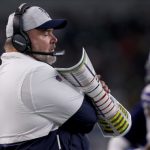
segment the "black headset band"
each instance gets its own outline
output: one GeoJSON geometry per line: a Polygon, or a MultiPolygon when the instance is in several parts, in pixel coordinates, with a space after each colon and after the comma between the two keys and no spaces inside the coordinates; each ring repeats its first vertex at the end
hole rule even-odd
{"type": "Polygon", "coordinates": [[[25,3],[25,4],[22,5],[20,9],[20,7],[17,8],[14,15],[13,24],[13,33],[16,34],[17,33],[18,35],[21,31],[22,34],[23,29],[22,16],[28,8],[32,7],[30,6],[29,5],[25,3]]]}
{"type": "Polygon", "coordinates": [[[25,3],[24,4],[16,9],[15,14],[19,15],[23,15],[27,9],[31,7],[31,6],[25,3]],[[21,8],[20,9],[20,7],[21,7],[21,8]]]}
{"type": "Polygon", "coordinates": [[[23,26],[23,20],[22,22],[23,18],[22,20],[23,15],[26,11],[27,9],[31,7],[32,6],[27,5],[29,4],[23,3],[25,4],[20,5],[16,10],[14,14],[13,25],[13,30],[12,43],[15,48],[19,51],[23,53],[26,53],[31,50],[31,43],[27,33],[24,31],[23,26]]]}

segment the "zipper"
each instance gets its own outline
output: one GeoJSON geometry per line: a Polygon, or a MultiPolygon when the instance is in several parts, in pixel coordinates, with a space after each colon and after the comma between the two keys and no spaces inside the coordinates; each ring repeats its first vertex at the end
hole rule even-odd
{"type": "Polygon", "coordinates": [[[62,150],[60,142],[60,139],[58,133],[56,136],[57,137],[57,141],[59,150],[62,150]]]}

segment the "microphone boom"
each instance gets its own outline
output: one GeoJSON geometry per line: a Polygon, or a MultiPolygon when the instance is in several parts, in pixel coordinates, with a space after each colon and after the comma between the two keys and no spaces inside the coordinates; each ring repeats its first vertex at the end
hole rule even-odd
{"type": "Polygon", "coordinates": [[[42,55],[46,55],[57,56],[61,56],[65,54],[65,50],[61,50],[63,51],[51,52],[47,52],[33,51],[28,52],[32,54],[42,55]]]}

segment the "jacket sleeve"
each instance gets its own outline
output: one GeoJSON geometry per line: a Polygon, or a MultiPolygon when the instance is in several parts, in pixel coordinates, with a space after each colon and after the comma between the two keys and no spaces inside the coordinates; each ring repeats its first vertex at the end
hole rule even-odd
{"type": "Polygon", "coordinates": [[[79,133],[77,132],[84,133],[88,133],[92,130],[94,126],[97,121],[97,115],[94,107],[89,97],[87,96],[85,96],[82,104],[78,111],[68,120],[59,128],[61,129],[69,131],[73,133],[79,133]]]}

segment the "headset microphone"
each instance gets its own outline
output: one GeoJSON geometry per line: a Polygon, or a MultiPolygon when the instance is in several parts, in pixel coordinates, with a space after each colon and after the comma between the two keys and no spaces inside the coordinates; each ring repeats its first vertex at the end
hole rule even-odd
{"type": "Polygon", "coordinates": [[[29,51],[30,54],[45,55],[57,56],[61,56],[65,54],[65,50],[61,50],[63,51],[50,52],[46,52],[34,51],[29,51]]]}

